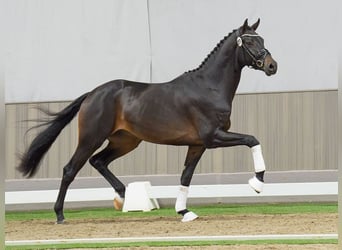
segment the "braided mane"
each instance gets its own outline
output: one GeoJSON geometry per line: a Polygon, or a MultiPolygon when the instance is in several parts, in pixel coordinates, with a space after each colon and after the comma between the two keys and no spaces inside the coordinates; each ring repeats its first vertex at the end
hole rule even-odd
{"type": "Polygon", "coordinates": [[[193,72],[198,70],[202,68],[213,55],[221,48],[224,43],[237,29],[235,29],[218,42],[218,43],[215,47],[206,57],[197,68],[188,71],[185,73],[193,72]]]}

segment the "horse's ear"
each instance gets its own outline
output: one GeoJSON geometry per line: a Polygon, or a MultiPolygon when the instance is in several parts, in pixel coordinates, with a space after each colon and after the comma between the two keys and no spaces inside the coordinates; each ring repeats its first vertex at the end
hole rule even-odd
{"type": "Polygon", "coordinates": [[[255,31],[257,29],[260,23],[260,18],[257,18],[259,19],[255,22],[257,23],[255,23],[250,27],[255,31]]]}
{"type": "Polygon", "coordinates": [[[244,33],[248,28],[248,18],[246,18],[243,25],[242,26],[242,33],[244,33]]]}

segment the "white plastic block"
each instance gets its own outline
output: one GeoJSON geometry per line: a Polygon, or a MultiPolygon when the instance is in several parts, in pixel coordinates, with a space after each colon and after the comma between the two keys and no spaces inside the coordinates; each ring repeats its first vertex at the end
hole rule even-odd
{"type": "Polygon", "coordinates": [[[150,198],[149,194],[150,192],[151,186],[150,182],[133,182],[128,184],[125,195],[124,204],[122,210],[123,212],[134,211],[150,211],[153,209],[158,209],[160,208],[158,202],[155,198],[150,198]]]}

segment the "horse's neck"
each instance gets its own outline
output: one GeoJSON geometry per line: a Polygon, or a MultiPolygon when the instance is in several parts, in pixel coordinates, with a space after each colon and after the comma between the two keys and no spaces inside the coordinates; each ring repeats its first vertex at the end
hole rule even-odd
{"type": "Polygon", "coordinates": [[[213,58],[202,68],[201,73],[204,77],[202,78],[207,80],[204,84],[208,85],[207,88],[215,88],[222,94],[222,98],[226,98],[228,102],[232,102],[239,84],[241,73],[243,67],[239,65],[237,58],[236,51],[235,47],[227,41],[227,44],[224,44],[213,58]]]}

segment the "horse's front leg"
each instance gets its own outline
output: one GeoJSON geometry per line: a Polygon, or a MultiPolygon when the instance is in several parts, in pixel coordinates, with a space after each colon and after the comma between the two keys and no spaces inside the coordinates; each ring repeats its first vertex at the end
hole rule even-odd
{"type": "Polygon", "coordinates": [[[250,186],[258,193],[262,192],[264,183],[265,165],[260,143],[254,136],[243,134],[228,132],[218,129],[213,135],[208,138],[206,148],[226,147],[230,147],[234,146],[243,145],[247,146],[251,148],[254,164],[255,171],[256,175],[252,178],[249,181],[250,186]]]}
{"type": "Polygon", "coordinates": [[[175,206],[175,209],[177,213],[183,216],[182,221],[183,222],[188,222],[196,219],[198,216],[194,213],[188,210],[186,205],[189,189],[190,183],[196,166],[202,155],[205,150],[205,147],[201,146],[189,146],[185,162],[185,168],[182,173],[181,180],[181,185],[179,189],[175,206]]]}

